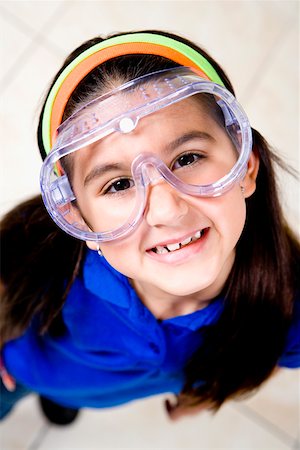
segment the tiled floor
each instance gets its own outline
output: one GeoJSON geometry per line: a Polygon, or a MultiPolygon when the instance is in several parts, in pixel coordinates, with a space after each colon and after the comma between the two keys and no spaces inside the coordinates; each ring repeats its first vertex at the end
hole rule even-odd
{"type": "Polygon", "coordinates": [[[136,449],[199,449],[276,450],[299,449],[299,371],[283,370],[272,379],[252,398],[236,403],[225,405],[215,417],[205,413],[173,423],[168,420],[162,408],[164,396],[136,402],[122,407],[109,410],[84,410],[76,423],[67,428],[48,425],[40,415],[36,398],[32,396],[22,401],[8,419],[0,425],[0,450],[61,450],[136,449]]]}
{"type": "MultiPolygon", "coordinates": [[[[154,28],[178,32],[194,40],[207,49],[223,66],[234,84],[238,98],[248,114],[252,123],[278,150],[293,167],[299,167],[299,3],[295,1],[167,1],[41,1],[0,1],[0,49],[1,53],[0,86],[1,159],[0,210],[1,214],[20,201],[38,192],[39,169],[41,164],[35,140],[35,130],[40,102],[47,85],[67,54],[78,44],[95,35],[124,30],[154,28]]],[[[145,448],[152,449],[299,449],[299,371],[284,370],[266,384],[253,398],[225,406],[215,417],[205,414],[175,423],[169,423],[162,409],[162,397],[154,398],[107,411],[84,411],[76,424],[66,430],[47,425],[38,410],[35,397],[26,398],[0,427],[0,450],[44,450],[145,448]]],[[[295,181],[280,174],[287,213],[295,229],[299,223],[299,189],[295,181]]]]}

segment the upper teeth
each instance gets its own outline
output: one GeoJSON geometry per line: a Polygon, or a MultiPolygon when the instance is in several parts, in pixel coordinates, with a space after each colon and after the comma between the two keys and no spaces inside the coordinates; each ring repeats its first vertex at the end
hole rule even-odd
{"type": "Polygon", "coordinates": [[[156,246],[153,250],[154,252],[158,254],[162,254],[174,251],[179,249],[187,245],[191,242],[196,240],[200,238],[203,232],[203,230],[199,231],[198,231],[193,235],[187,238],[180,242],[171,244],[168,244],[164,246],[156,246]]]}

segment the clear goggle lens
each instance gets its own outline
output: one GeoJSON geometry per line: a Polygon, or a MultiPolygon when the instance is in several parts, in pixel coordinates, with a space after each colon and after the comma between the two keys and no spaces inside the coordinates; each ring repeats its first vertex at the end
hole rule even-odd
{"type": "MultiPolygon", "coordinates": [[[[135,228],[141,219],[147,202],[151,185],[167,183],[170,188],[178,191],[180,195],[191,195],[197,197],[211,197],[223,194],[244,176],[252,145],[250,125],[245,114],[233,96],[225,88],[201,78],[189,68],[178,68],[145,76],[126,84],[104,96],[91,102],[72,116],[59,127],[55,146],[44,162],[41,174],[42,192],[45,204],[51,216],[60,227],[73,236],[84,240],[105,241],[123,237],[135,228]],[[112,171],[109,176],[104,171],[89,179],[84,187],[77,185],[73,170],[79,150],[84,153],[89,145],[102,139],[114,132],[122,134],[131,133],[138,125],[140,119],[173,104],[186,99],[192,96],[196,99],[198,110],[196,114],[197,126],[193,126],[193,131],[174,147],[170,157],[164,157],[156,150],[150,153],[144,153],[143,148],[130,166],[112,171]],[[98,195],[88,195],[89,189],[98,195]]],[[[164,123],[162,119],[156,126],[157,135],[164,135],[164,123]]],[[[97,159],[97,165],[102,164],[100,155],[97,159]]],[[[112,159],[111,164],[119,162],[112,159]]]]}

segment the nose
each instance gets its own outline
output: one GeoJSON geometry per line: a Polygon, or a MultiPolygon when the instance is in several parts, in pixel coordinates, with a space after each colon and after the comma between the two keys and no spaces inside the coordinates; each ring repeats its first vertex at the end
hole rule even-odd
{"type": "Polygon", "coordinates": [[[166,225],[168,226],[176,224],[188,213],[188,204],[184,198],[171,186],[167,182],[161,178],[160,180],[150,184],[148,187],[148,193],[147,204],[145,212],[145,217],[149,225],[154,226],[161,226],[166,225]]]}

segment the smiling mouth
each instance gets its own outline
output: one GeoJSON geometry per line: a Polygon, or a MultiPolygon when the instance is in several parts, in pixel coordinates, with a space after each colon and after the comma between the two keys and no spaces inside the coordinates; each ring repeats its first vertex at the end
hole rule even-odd
{"type": "Polygon", "coordinates": [[[177,251],[199,240],[203,235],[207,229],[205,228],[203,229],[198,231],[189,237],[180,242],[164,245],[166,246],[157,246],[151,249],[150,251],[154,252],[156,254],[165,254],[177,251]]]}

